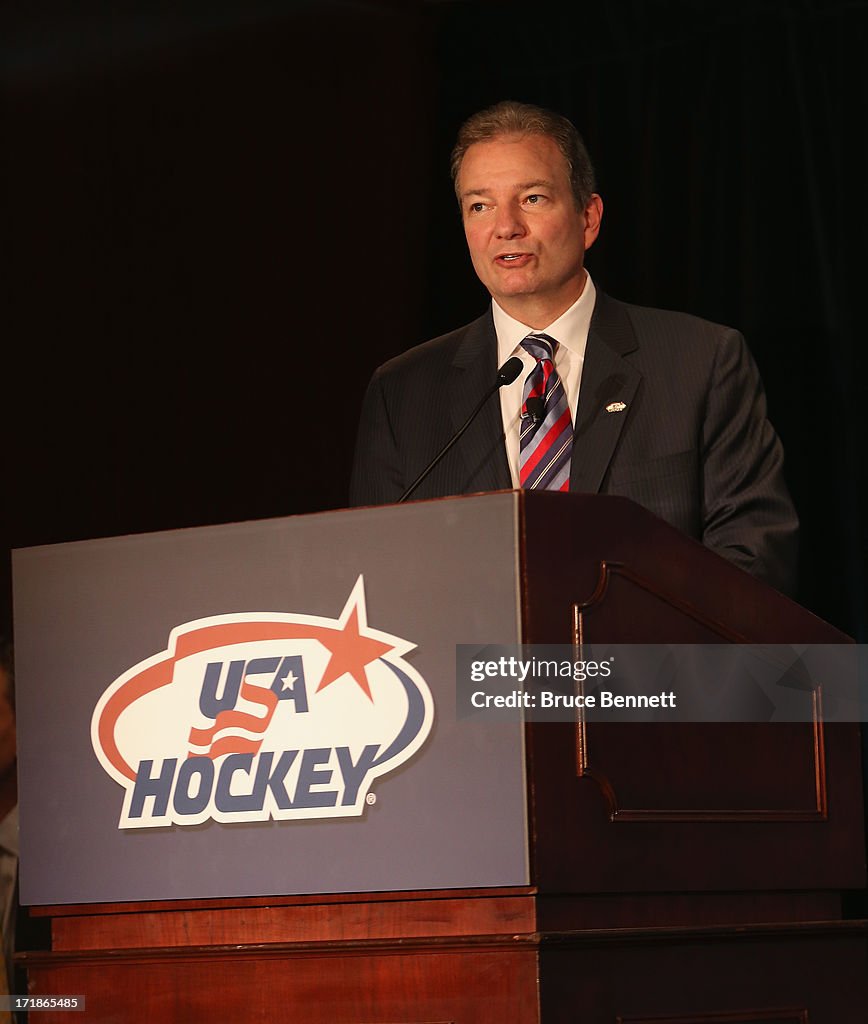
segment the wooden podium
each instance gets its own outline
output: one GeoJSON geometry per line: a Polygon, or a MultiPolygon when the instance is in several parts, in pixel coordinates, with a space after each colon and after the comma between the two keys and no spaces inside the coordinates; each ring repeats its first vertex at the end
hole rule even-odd
{"type": "MultiPolygon", "coordinates": [[[[302,1021],[306,1024],[568,1024],[731,1024],[857,1024],[868,1013],[868,938],[864,922],[842,919],[841,893],[866,886],[858,724],[825,723],[819,715],[812,723],[672,724],[537,723],[524,726],[529,884],[349,893],[333,892],[45,905],[32,912],[52,918],[52,951],[20,954],[33,995],[86,994],[85,1020],[107,1022],[302,1021]]],[[[523,643],[849,643],[849,638],[626,500],[613,497],[518,492],[303,517],[307,525],[321,519],[353,542],[361,522],[366,553],[380,559],[405,521],[421,550],[435,553],[465,504],[513,524],[517,617],[523,643]]],[[[41,1010],[42,1024],[69,1020],[67,1015],[41,1010]]],[[[446,643],[496,640],[465,635],[445,638],[446,643]]],[[[287,857],[293,847],[292,826],[286,828],[287,857]]],[[[480,561],[473,570],[484,578],[489,561],[480,561]]]]}

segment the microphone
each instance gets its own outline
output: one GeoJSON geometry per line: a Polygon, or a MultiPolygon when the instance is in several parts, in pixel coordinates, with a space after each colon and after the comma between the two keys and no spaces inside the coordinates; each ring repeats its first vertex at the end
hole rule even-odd
{"type": "Polygon", "coordinates": [[[502,386],[513,383],[521,372],[523,365],[522,360],[517,356],[513,356],[502,365],[497,374],[495,390],[502,386]]]}
{"type": "Polygon", "coordinates": [[[534,425],[537,425],[543,421],[545,417],[545,403],[544,398],[537,396],[529,396],[525,403],[525,407],[528,414],[533,420],[534,425]]]}
{"type": "Polygon", "coordinates": [[[522,371],[523,365],[522,360],[517,356],[513,356],[502,365],[497,373],[495,382],[485,393],[466,421],[443,448],[408,488],[398,500],[399,503],[405,502],[460,438],[470,425],[488,400],[500,387],[513,383],[522,371]]]}

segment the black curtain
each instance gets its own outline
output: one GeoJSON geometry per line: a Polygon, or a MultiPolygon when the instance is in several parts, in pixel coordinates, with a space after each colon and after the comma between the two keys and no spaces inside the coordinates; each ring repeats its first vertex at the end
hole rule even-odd
{"type": "Polygon", "coordinates": [[[503,97],[539,102],[570,115],[587,139],[606,206],[602,234],[587,263],[599,286],[624,300],[684,310],[735,326],[745,332],[766,381],[772,418],[786,446],[788,479],[803,521],[802,603],[860,639],[865,639],[864,354],[857,311],[866,269],[866,4],[861,2],[534,2],[317,2],[59,3],[0,5],[2,100],[3,453],[3,629],[10,621],[9,548],[89,537],[315,511],[345,503],[356,418],[366,380],[379,361],[478,315],[487,301],[467,259],[447,169],[452,137],[464,116],[503,97]]]}
{"type": "MultiPolygon", "coordinates": [[[[602,234],[587,263],[598,285],[625,301],[682,310],[739,328],[747,337],[765,379],[772,419],[786,446],[788,480],[802,520],[801,601],[823,617],[865,640],[865,374],[864,340],[857,309],[865,290],[868,213],[868,76],[866,72],[868,9],[864,3],[776,2],[634,2],[596,4],[459,3],[440,5],[436,64],[441,72],[438,109],[440,165],[444,164],[456,125],[476,109],[505,97],[539,103],[565,113],[579,127],[594,158],[605,206],[602,234]]],[[[453,237],[432,246],[426,323],[433,334],[478,311],[484,298],[461,262],[458,223],[453,237]]],[[[455,204],[444,180],[436,201],[444,219],[455,204]]]]}

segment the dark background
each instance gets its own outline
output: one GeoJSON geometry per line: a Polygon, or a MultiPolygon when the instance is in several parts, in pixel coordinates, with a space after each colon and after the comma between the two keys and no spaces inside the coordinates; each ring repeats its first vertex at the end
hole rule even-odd
{"type": "Polygon", "coordinates": [[[317,511],[345,505],[356,421],[367,377],[384,358],[479,315],[487,299],[471,270],[448,175],[448,153],[461,119],[503,97],[542,103],[570,116],[586,136],[606,205],[602,236],[587,261],[598,285],[623,300],[681,309],[738,327],[747,335],[766,382],[771,414],[787,451],[787,476],[803,521],[802,603],[839,627],[865,640],[864,330],[856,313],[865,289],[868,8],[864,2],[534,2],[286,2],[251,0],[22,3],[0,3],[3,325],[0,629],[11,628],[10,548],[84,538],[317,511]]]}

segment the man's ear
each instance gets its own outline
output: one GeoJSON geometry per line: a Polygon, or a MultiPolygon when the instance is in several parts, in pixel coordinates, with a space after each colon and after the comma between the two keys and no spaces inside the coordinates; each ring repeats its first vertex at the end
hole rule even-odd
{"type": "Polygon", "coordinates": [[[584,211],[585,224],[584,237],[584,241],[585,249],[589,249],[599,234],[603,212],[603,203],[600,195],[593,193],[584,211]]]}

